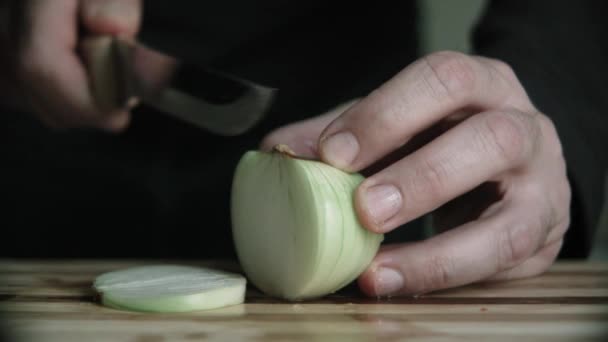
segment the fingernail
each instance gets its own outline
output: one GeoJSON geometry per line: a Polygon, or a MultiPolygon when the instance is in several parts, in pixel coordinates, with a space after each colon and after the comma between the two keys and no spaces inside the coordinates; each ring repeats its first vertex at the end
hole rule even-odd
{"type": "Polygon", "coordinates": [[[341,132],[324,139],[321,143],[321,152],[324,158],[327,162],[335,167],[342,169],[347,169],[355,159],[359,151],[359,145],[355,136],[349,132],[341,132]]]}
{"type": "Polygon", "coordinates": [[[382,267],[378,269],[375,281],[375,285],[374,289],[377,295],[387,295],[392,294],[398,291],[403,287],[404,283],[403,277],[401,273],[391,268],[382,267]]]}
{"type": "Polygon", "coordinates": [[[398,213],[402,206],[402,196],[399,190],[395,186],[383,184],[370,187],[364,193],[362,201],[363,206],[372,220],[378,228],[381,228],[383,224],[398,213]]]}

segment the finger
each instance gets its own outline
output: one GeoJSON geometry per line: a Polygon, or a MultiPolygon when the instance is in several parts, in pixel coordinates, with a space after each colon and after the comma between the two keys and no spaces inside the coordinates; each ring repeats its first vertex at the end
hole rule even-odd
{"type": "Polygon", "coordinates": [[[431,211],[505,172],[525,163],[533,155],[538,129],[534,118],[530,115],[514,111],[508,112],[491,111],[474,115],[428,144],[385,169],[366,179],[357,189],[355,203],[359,217],[363,225],[372,231],[385,232],[431,211]]]}
{"type": "Polygon", "coordinates": [[[263,150],[268,151],[278,144],[287,144],[297,155],[308,158],[318,158],[317,142],[321,133],[327,126],[331,122],[339,115],[352,106],[358,100],[352,100],[334,108],[328,112],[316,117],[291,124],[280,128],[268,134],[261,142],[260,147],[263,150]]]}
{"type": "Polygon", "coordinates": [[[452,113],[462,109],[471,108],[480,111],[511,106],[525,111],[531,106],[523,90],[516,80],[513,73],[505,64],[480,58],[473,58],[459,53],[449,52],[433,54],[414,63],[335,120],[322,134],[319,145],[323,160],[339,168],[351,171],[357,171],[367,166],[402,145],[415,135],[452,113]]]}
{"type": "Polygon", "coordinates": [[[34,108],[39,116],[45,121],[58,123],[65,126],[86,125],[96,126],[113,130],[118,130],[124,127],[128,119],[128,113],[121,111],[110,113],[99,113],[89,90],[87,74],[79,58],[75,52],[78,37],[77,36],[76,22],[78,7],[78,1],[46,1],[40,0],[31,2],[29,15],[30,29],[19,58],[20,68],[19,77],[21,82],[29,92],[28,96],[35,102],[34,108]]]}
{"type": "Polygon", "coordinates": [[[142,4],[141,0],[83,0],[80,10],[81,18],[85,27],[94,34],[105,34],[125,36],[135,36],[139,30],[141,24],[142,12],[142,4]]]}
{"type": "Polygon", "coordinates": [[[517,205],[509,204],[499,213],[464,225],[424,241],[403,245],[380,251],[370,266],[359,278],[359,285],[366,294],[374,296],[393,295],[415,295],[458,286],[483,280],[501,271],[515,267],[535,254],[543,244],[547,233],[542,221],[538,217],[532,201],[520,201],[517,205]]]}
{"type": "Polygon", "coordinates": [[[533,256],[519,265],[518,265],[513,268],[500,272],[487,279],[489,281],[500,281],[523,278],[530,277],[543,273],[545,271],[553,264],[559,253],[563,244],[563,239],[559,240],[547,245],[540,250],[533,256]]]}

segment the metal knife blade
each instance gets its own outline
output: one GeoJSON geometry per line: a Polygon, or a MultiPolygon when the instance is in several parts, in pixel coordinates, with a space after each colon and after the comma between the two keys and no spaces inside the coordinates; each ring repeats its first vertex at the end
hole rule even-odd
{"type": "Polygon", "coordinates": [[[237,77],[184,62],[135,42],[130,42],[114,37],[95,37],[87,40],[83,45],[87,62],[92,80],[93,92],[101,107],[107,110],[128,107],[140,101],[165,113],[219,135],[230,136],[243,134],[256,125],[265,115],[273,103],[276,90],[237,77]]]}

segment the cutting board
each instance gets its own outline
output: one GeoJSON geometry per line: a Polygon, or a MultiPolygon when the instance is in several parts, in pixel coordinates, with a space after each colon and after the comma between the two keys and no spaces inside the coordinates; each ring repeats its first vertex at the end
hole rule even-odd
{"type": "MultiPolygon", "coordinates": [[[[210,311],[181,314],[155,314],[120,311],[99,306],[90,288],[92,280],[101,273],[126,267],[167,261],[99,261],[83,260],[37,261],[0,260],[0,314],[14,341],[120,341],[143,342],[180,341],[350,341],[461,340],[556,341],[589,340],[608,341],[608,263],[559,262],[543,275],[534,278],[500,283],[473,285],[413,298],[365,298],[356,292],[335,294],[315,301],[291,303],[270,298],[250,288],[245,304],[210,311]]],[[[236,270],[233,264],[222,262],[177,262],[236,270]]]]}

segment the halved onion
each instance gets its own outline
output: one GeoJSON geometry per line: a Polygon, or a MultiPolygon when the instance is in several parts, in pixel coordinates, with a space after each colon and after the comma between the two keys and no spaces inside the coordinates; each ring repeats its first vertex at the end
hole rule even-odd
{"type": "Polygon", "coordinates": [[[359,222],[353,204],[354,191],[364,178],[358,174],[350,174],[318,161],[299,159],[285,146],[279,146],[272,152],[249,151],[245,154],[238,164],[233,183],[231,208],[232,212],[233,238],[241,266],[251,282],[262,291],[270,295],[290,300],[300,300],[318,297],[335,292],[357,278],[367,267],[377,252],[383,236],[364,229],[359,222]]]}

